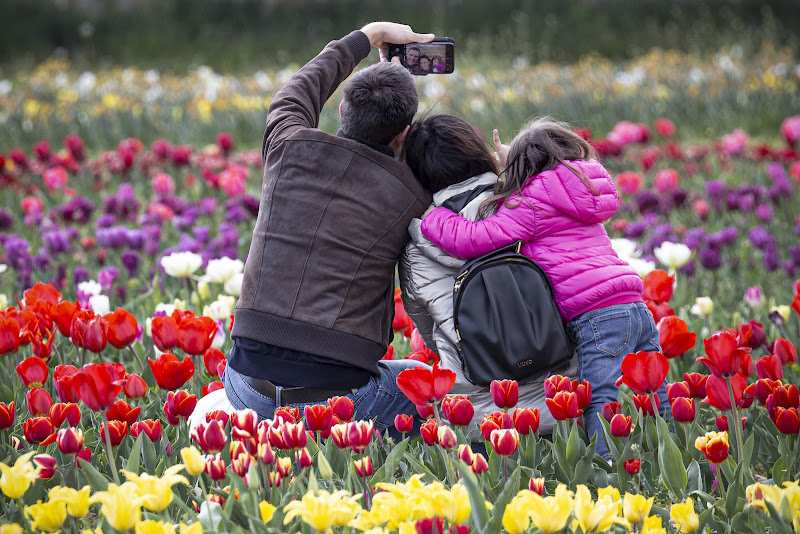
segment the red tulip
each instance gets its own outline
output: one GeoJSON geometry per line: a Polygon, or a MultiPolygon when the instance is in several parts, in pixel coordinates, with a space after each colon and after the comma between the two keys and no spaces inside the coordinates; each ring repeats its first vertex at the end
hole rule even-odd
{"type": "Polygon", "coordinates": [[[537,432],[540,424],[540,412],[538,408],[518,408],[514,411],[513,418],[514,427],[520,435],[526,435],[537,432]]]}
{"type": "Polygon", "coordinates": [[[107,339],[110,344],[118,349],[124,348],[131,344],[136,338],[138,324],[136,318],[129,312],[121,308],[117,308],[114,312],[105,315],[104,317],[108,323],[107,339]]]}
{"type": "Polygon", "coordinates": [[[401,296],[401,290],[396,288],[394,295],[394,315],[392,325],[393,331],[403,331],[406,337],[410,338],[413,324],[404,309],[401,296]]]}
{"type": "Polygon", "coordinates": [[[632,476],[636,475],[640,471],[642,460],[637,458],[638,459],[631,459],[625,460],[624,465],[624,469],[632,476]]]}
{"type": "Polygon", "coordinates": [[[23,425],[23,434],[26,440],[32,445],[47,444],[55,440],[55,429],[48,417],[36,417],[27,419],[23,425]]]}
{"type": "Polygon", "coordinates": [[[15,404],[13,401],[8,404],[0,401],[0,430],[4,430],[13,426],[15,421],[15,404]]]}
{"type": "Polygon", "coordinates": [[[691,398],[692,396],[691,391],[688,384],[684,381],[680,382],[668,383],[666,387],[667,399],[670,403],[676,398],[682,397],[691,398]]]}
{"type": "Polygon", "coordinates": [[[740,371],[742,359],[747,353],[747,349],[740,349],[736,338],[730,332],[720,331],[714,334],[709,338],[704,340],[704,344],[705,352],[708,357],[700,357],[695,360],[706,365],[715,376],[722,378],[735,375],[740,371]]]}
{"type": "Polygon", "coordinates": [[[755,384],[755,393],[756,397],[762,405],[766,406],[768,397],[772,394],[776,386],[782,385],[781,380],[759,379],[755,384]]]}
{"type": "Polygon", "coordinates": [[[697,334],[693,332],[688,332],[688,327],[684,321],[677,316],[672,315],[661,319],[657,326],[663,355],[668,359],[680,356],[695,346],[696,342],[697,334]]]}
{"type": "Polygon", "coordinates": [[[438,443],[438,426],[435,419],[429,419],[422,424],[420,430],[421,436],[424,443],[429,446],[432,446],[438,443]]]}
{"type": "Polygon", "coordinates": [[[33,348],[33,352],[34,356],[39,358],[44,361],[48,361],[52,353],[52,346],[55,338],[55,334],[53,332],[45,343],[41,340],[43,339],[39,337],[34,337],[32,340],[33,348]]]}
{"type": "Polygon", "coordinates": [[[445,369],[439,369],[438,363],[434,363],[433,368],[429,369],[423,366],[419,366],[402,371],[397,377],[396,382],[399,389],[416,405],[424,405],[441,400],[450,391],[456,380],[455,372],[445,369]]]}
{"type": "Polygon", "coordinates": [[[205,353],[210,347],[218,327],[216,321],[209,317],[203,316],[198,317],[184,318],[178,327],[178,343],[183,351],[192,355],[200,355],[205,353]]]}
{"type": "Polygon", "coordinates": [[[222,422],[224,428],[226,426],[230,418],[229,414],[223,410],[213,410],[205,414],[207,415],[205,417],[206,422],[211,422],[209,421],[216,420],[222,422]]]}
{"type": "Polygon", "coordinates": [[[514,453],[517,449],[519,445],[519,435],[515,429],[497,429],[491,432],[490,440],[494,451],[502,456],[508,456],[514,453]]]}
{"type": "Polygon", "coordinates": [[[612,417],[610,424],[610,434],[615,437],[620,438],[626,437],[631,433],[632,427],[632,417],[619,413],[612,417]]]}
{"type": "Polygon", "coordinates": [[[610,422],[616,414],[620,413],[621,407],[620,403],[615,401],[613,401],[604,403],[601,409],[601,415],[605,420],[610,422]]]}
{"type": "Polygon", "coordinates": [[[57,304],[61,300],[63,296],[52,284],[40,282],[38,282],[30,288],[24,291],[23,298],[27,306],[39,301],[43,301],[48,304],[51,305],[57,304]]]}
{"type": "Polygon", "coordinates": [[[669,363],[662,353],[656,352],[639,351],[635,353],[630,353],[625,356],[621,364],[622,376],[617,379],[616,385],[627,384],[638,396],[658,391],[665,379],[669,368],[669,363]]]}
{"type": "Polygon", "coordinates": [[[742,357],[741,365],[739,371],[743,376],[748,377],[753,376],[755,372],[755,368],[752,355],[749,353],[744,353],[742,357]]]}
{"type": "Polygon", "coordinates": [[[374,471],[372,461],[370,456],[363,456],[365,457],[355,460],[354,463],[355,469],[358,476],[363,477],[368,477],[373,475],[374,471]]]}
{"type": "Polygon", "coordinates": [[[224,389],[224,385],[222,381],[218,380],[208,383],[210,384],[203,385],[201,389],[202,393],[202,398],[209,394],[215,391],[219,390],[224,389]]]}
{"type": "Polygon", "coordinates": [[[270,465],[274,463],[276,459],[276,456],[274,452],[269,443],[259,443],[256,456],[260,462],[266,465],[270,465]]]}
{"type": "Polygon", "coordinates": [[[194,375],[195,367],[193,361],[189,356],[185,356],[181,362],[171,351],[167,351],[160,354],[156,360],[147,359],[156,382],[159,388],[171,391],[181,388],[194,375]]]}
{"type": "Polygon", "coordinates": [[[428,404],[424,405],[415,405],[415,407],[420,418],[420,419],[425,420],[433,418],[435,415],[435,410],[433,405],[428,404]]]}
{"type": "Polygon", "coordinates": [[[490,392],[494,402],[497,407],[503,409],[513,408],[517,404],[519,395],[519,387],[516,380],[493,380],[490,385],[490,392]]]}
{"type": "Polygon", "coordinates": [[[779,357],[783,365],[790,365],[798,361],[798,356],[796,346],[790,341],[783,338],[777,338],[773,343],[772,348],[772,352],[779,357]]]}
{"type": "Polygon", "coordinates": [[[333,412],[332,408],[326,405],[304,406],[304,417],[309,430],[313,432],[322,432],[330,430],[333,420],[333,412]]]}
{"type": "Polygon", "coordinates": [[[670,276],[665,270],[657,269],[648,273],[643,279],[644,285],[643,298],[646,300],[651,300],[657,303],[664,303],[670,300],[674,290],[674,275],[670,276]]]}
{"type": "Polygon", "coordinates": [[[348,422],[352,419],[354,411],[354,405],[352,400],[348,397],[340,397],[336,396],[327,400],[327,404],[332,410],[334,415],[342,422],[348,422]]]}
{"type": "Polygon", "coordinates": [[[703,453],[708,461],[713,464],[719,464],[723,462],[727,459],[729,452],[729,446],[727,432],[709,432],[704,436],[699,436],[695,442],[695,447],[703,453]]]}
{"type": "Polygon", "coordinates": [[[411,415],[403,414],[399,414],[395,416],[394,423],[395,429],[399,432],[403,434],[408,433],[413,429],[413,418],[411,415]]]}
{"type": "Polygon", "coordinates": [[[706,397],[705,386],[708,376],[698,373],[684,373],[684,380],[689,387],[692,398],[701,399],[706,397]]]}
{"type": "Polygon", "coordinates": [[[205,351],[204,356],[203,354],[204,365],[207,371],[212,377],[216,377],[220,376],[218,373],[218,366],[221,362],[226,360],[224,353],[220,350],[212,347],[205,351]]]}
{"type": "MultiPolygon", "coordinates": [[[[285,422],[296,423],[301,420],[300,412],[298,407],[281,406],[275,410],[274,415],[275,419],[281,418],[285,422]]],[[[336,416],[336,411],[334,408],[334,416],[336,416]]]]}
{"type": "Polygon", "coordinates": [[[136,422],[141,411],[141,407],[137,407],[135,408],[131,406],[124,400],[120,399],[115,402],[110,409],[106,411],[106,415],[109,420],[123,421],[128,423],[129,426],[136,422]]]}
{"type": "Polygon", "coordinates": [[[76,454],[75,460],[79,469],[83,469],[82,468],[81,461],[86,462],[86,463],[90,463],[92,454],[90,448],[84,448],[76,454]]]}
{"type": "Polygon", "coordinates": [[[48,480],[55,474],[55,469],[57,465],[57,460],[49,454],[39,454],[34,456],[31,460],[38,469],[38,473],[37,478],[41,479],[48,480]]]}
{"type": "Polygon", "coordinates": [[[16,367],[16,371],[26,387],[31,388],[41,388],[47,380],[48,374],[48,368],[46,362],[41,358],[35,356],[31,356],[20,362],[16,367]]]}
{"type": "Polygon", "coordinates": [[[227,441],[227,435],[224,429],[224,425],[219,421],[213,421],[206,423],[201,423],[194,428],[191,433],[192,440],[205,452],[209,454],[214,454],[222,451],[227,441]]]}
{"type": "Polygon", "coordinates": [[[126,382],[123,387],[123,392],[128,399],[136,400],[145,396],[148,390],[148,386],[142,377],[137,374],[127,374],[125,377],[126,382]]]}
{"type": "Polygon", "coordinates": [[[20,344],[20,324],[14,319],[0,316],[0,355],[17,351],[20,344]]]}
{"type": "Polygon", "coordinates": [[[70,427],[58,430],[56,438],[57,447],[63,454],[72,455],[77,454],[83,448],[84,442],[84,437],[83,432],[81,429],[70,427]]]}
{"type": "MultiPolygon", "coordinates": [[[[111,444],[113,446],[118,446],[121,442],[128,432],[128,426],[127,422],[117,421],[109,421],[108,426],[111,444]]],[[[101,423],[99,438],[105,443],[106,436],[105,431],[105,423],[101,423]]]]}
{"type": "Polygon", "coordinates": [[[655,396],[656,403],[655,411],[652,404],[651,397],[648,395],[633,395],[632,399],[637,410],[641,410],[644,416],[654,416],[656,410],[660,410],[661,405],[659,396],[655,396]]]}
{"type": "Polygon", "coordinates": [[[671,401],[672,412],[675,420],[682,423],[694,421],[695,415],[695,402],[694,398],[678,397],[671,401]]]}
{"type": "MultiPolygon", "coordinates": [[[[702,402],[710,405],[722,411],[727,411],[732,410],[731,400],[726,379],[711,375],[706,382],[706,397],[702,402]]],[[[734,402],[738,405],[741,401],[746,385],[746,378],[739,373],[730,377],[734,398],[734,402]]]]}
{"type": "Polygon", "coordinates": [[[161,316],[152,318],[151,326],[151,330],[154,343],[159,350],[166,351],[178,346],[178,323],[174,316],[161,316]]]}
{"type": "Polygon", "coordinates": [[[59,365],[54,368],[53,375],[56,391],[61,402],[68,403],[74,403],[81,399],[74,387],[73,378],[78,369],[71,365],[59,365]]]}
{"type": "Polygon", "coordinates": [[[230,467],[232,471],[236,474],[241,477],[245,477],[249,470],[250,465],[252,462],[252,457],[248,454],[243,454],[231,460],[230,467]]]}
{"type": "Polygon", "coordinates": [[[741,400],[739,401],[738,408],[742,408],[745,409],[750,407],[755,399],[755,388],[756,384],[754,383],[746,386],[743,392],[741,400]]]}
{"type": "Polygon", "coordinates": [[[96,315],[92,310],[81,310],[76,312],[73,318],[70,331],[70,336],[75,346],[86,349],[92,352],[99,353],[103,351],[107,344],[107,339],[108,321],[102,316],[96,315]]]}
{"type": "Polygon", "coordinates": [[[281,427],[282,437],[287,449],[302,449],[307,445],[308,439],[308,434],[306,430],[304,422],[296,423],[284,423],[281,427]]]}
{"type": "MultiPolygon", "coordinates": [[[[722,415],[715,418],[715,425],[720,432],[727,432],[729,429],[728,419],[726,415],[722,415]]],[[[741,417],[741,427],[743,431],[745,427],[745,423],[747,419],[746,417],[741,417]]]]}
{"type": "Polygon", "coordinates": [[[775,386],[772,394],[767,398],[766,407],[771,418],[775,416],[776,407],[791,408],[800,408],[800,397],[797,386],[793,384],[786,386],[775,386]]]}
{"type": "Polygon", "coordinates": [[[372,421],[355,421],[347,424],[346,430],[347,442],[348,446],[356,452],[361,452],[368,446],[372,439],[374,431],[374,426],[372,421]]]}
{"type": "Polygon", "coordinates": [[[774,380],[783,380],[783,372],[781,359],[776,355],[768,355],[760,358],[756,361],[756,370],[758,378],[762,379],[767,378],[774,380]]]}
{"type": "Polygon", "coordinates": [[[64,420],[68,422],[69,427],[75,427],[80,423],[81,417],[81,412],[77,403],[56,403],[51,406],[48,415],[55,428],[60,428],[63,424],[64,420]]]}
{"type": "Polygon", "coordinates": [[[73,387],[81,400],[93,411],[107,410],[111,407],[122,388],[122,382],[124,375],[117,366],[109,363],[96,364],[92,363],[84,366],[72,376],[73,387]]]}
{"type": "Polygon", "coordinates": [[[340,423],[332,425],[331,430],[330,436],[338,449],[343,449],[348,447],[347,440],[347,427],[349,423],[340,423]]]}
{"type": "Polygon", "coordinates": [[[579,383],[576,379],[571,382],[571,391],[575,393],[578,397],[578,406],[581,411],[590,405],[592,396],[591,389],[591,384],[585,380],[579,383]]]}
{"type": "Polygon", "coordinates": [[[190,395],[186,390],[180,390],[176,392],[168,391],[167,398],[163,410],[169,424],[174,426],[179,424],[181,417],[188,418],[195,409],[197,402],[196,395],[190,395]]]}
{"type": "Polygon", "coordinates": [[[656,324],[661,320],[666,317],[674,315],[674,311],[667,302],[656,303],[651,300],[645,300],[645,304],[646,306],[653,316],[656,324]]]}
{"type": "Polygon", "coordinates": [[[40,388],[33,389],[29,389],[26,393],[26,399],[29,412],[33,417],[49,416],[50,409],[53,405],[53,400],[47,390],[40,388]]]}
{"type": "Polygon", "coordinates": [[[481,453],[476,453],[473,458],[471,469],[475,474],[484,473],[488,471],[489,467],[488,463],[485,458],[481,453]]]}
{"type": "Polygon", "coordinates": [[[509,429],[514,428],[512,416],[505,411],[497,411],[483,416],[480,426],[481,432],[485,440],[490,440],[491,431],[498,429],[509,429]]]}
{"type": "MultiPolygon", "coordinates": [[[[235,410],[231,415],[230,419],[232,427],[232,438],[237,439],[249,439],[258,435],[258,414],[252,409],[235,410]]],[[[284,419],[284,424],[292,424],[299,421],[299,413],[297,418],[284,419]]],[[[278,416],[276,411],[276,421],[278,416]]]]}
{"type": "Polygon", "coordinates": [[[565,391],[569,392],[572,391],[572,385],[569,377],[558,375],[553,375],[544,380],[544,391],[546,398],[552,398],[560,391],[565,391]]]}
{"type": "Polygon", "coordinates": [[[738,332],[740,345],[746,347],[753,349],[755,349],[767,344],[767,338],[762,324],[754,320],[750,320],[750,321],[741,325],[738,332]]]}
{"type": "Polygon", "coordinates": [[[455,395],[445,397],[442,402],[442,407],[444,415],[452,426],[468,426],[474,416],[474,407],[467,396],[455,395]]]}
{"type": "Polygon", "coordinates": [[[223,480],[227,475],[226,465],[225,460],[220,458],[218,454],[214,456],[208,456],[206,459],[206,464],[205,471],[213,481],[223,480]]]}
{"type": "Polygon", "coordinates": [[[466,444],[463,444],[458,447],[457,455],[461,461],[468,465],[471,465],[474,458],[474,454],[470,446],[466,444]]]}
{"type": "Polygon", "coordinates": [[[582,412],[578,407],[578,397],[576,393],[564,391],[560,391],[551,399],[546,399],[546,403],[554,419],[561,421],[568,419],[572,419],[580,415],[582,412]]]}
{"type": "Polygon", "coordinates": [[[778,406],[775,410],[774,422],[780,432],[784,434],[796,434],[800,429],[800,416],[797,408],[785,408],[778,406]]]}
{"type": "Polygon", "coordinates": [[[132,437],[137,438],[143,432],[152,442],[156,442],[160,440],[162,436],[162,425],[160,419],[146,419],[148,420],[137,421],[130,426],[130,430],[132,437]]]}

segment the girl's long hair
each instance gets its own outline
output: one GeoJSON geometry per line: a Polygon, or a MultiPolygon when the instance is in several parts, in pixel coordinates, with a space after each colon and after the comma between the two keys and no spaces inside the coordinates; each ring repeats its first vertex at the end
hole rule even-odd
{"type": "Polygon", "coordinates": [[[532,119],[513,140],[510,147],[503,175],[495,187],[494,195],[482,203],[479,212],[482,219],[495,212],[500,203],[511,208],[517,207],[522,202],[522,198],[512,206],[508,200],[513,196],[519,194],[529,181],[542,172],[553,169],[563,163],[596,195],[600,193],[582,172],[565,162],[581,159],[596,159],[596,153],[593,147],[584,139],[571,130],[568,124],[553,120],[549,117],[541,117],[532,119]]]}

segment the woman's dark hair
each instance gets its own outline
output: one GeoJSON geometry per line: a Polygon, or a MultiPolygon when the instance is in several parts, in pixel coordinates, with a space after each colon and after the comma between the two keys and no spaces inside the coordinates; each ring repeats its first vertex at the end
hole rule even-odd
{"type": "Polygon", "coordinates": [[[548,117],[540,117],[530,121],[511,143],[503,176],[495,187],[495,194],[482,203],[479,211],[482,218],[494,212],[501,201],[508,207],[516,207],[519,203],[512,206],[508,203],[510,197],[520,192],[531,178],[547,170],[553,169],[560,164],[567,166],[595,195],[599,193],[589,179],[578,170],[565,162],[581,159],[596,159],[596,152],[588,142],[573,131],[568,124],[555,121],[548,117]]]}
{"type": "Polygon", "coordinates": [[[423,118],[413,123],[406,136],[401,152],[401,160],[406,162],[423,187],[434,193],[444,188],[480,174],[491,172],[497,174],[495,159],[483,134],[467,122],[455,116],[442,114],[423,118]]]}

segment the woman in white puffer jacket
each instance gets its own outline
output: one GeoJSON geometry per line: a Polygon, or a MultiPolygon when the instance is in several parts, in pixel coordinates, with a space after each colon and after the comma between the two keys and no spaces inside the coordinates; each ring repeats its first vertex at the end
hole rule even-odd
{"type": "MultiPolygon", "coordinates": [[[[448,115],[433,115],[414,123],[407,134],[401,156],[424,186],[434,193],[432,207],[445,206],[467,219],[478,220],[481,203],[494,194],[494,186],[498,179],[495,158],[481,133],[462,119],[448,115]]],[[[480,441],[479,423],[484,415],[497,410],[488,388],[472,384],[465,376],[456,346],[456,337],[453,321],[453,295],[454,277],[465,260],[448,255],[424,237],[420,229],[421,219],[413,219],[409,226],[410,239],[399,265],[400,284],[405,311],[413,321],[426,345],[439,355],[442,367],[456,372],[457,378],[451,394],[468,395],[475,409],[475,415],[469,427],[470,440],[480,441]]],[[[554,420],[546,406],[543,382],[548,376],[556,374],[576,378],[578,374],[577,360],[573,357],[568,363],[541,373],[519,387],[518,408],[540,408],[540,434],[551,434],[554,420]]]]}

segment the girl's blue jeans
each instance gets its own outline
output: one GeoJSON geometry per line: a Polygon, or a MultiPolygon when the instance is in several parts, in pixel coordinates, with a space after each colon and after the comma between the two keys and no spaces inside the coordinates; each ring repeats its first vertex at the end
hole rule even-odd
{"type": "MultiPolygon", "coordinates": [[[[614,383],[621,374],[620,365],[626,354],[641,351],[661,351],[658,332],[652,315],[643,302],[614,305],[583,313],[572,320],[568,328],[569,333],[577,343],[576,350],[578,358],[580,378],[589,382],[592,388],[592,403],[584,410],[584,423],[589,439],[598,431],[596,453],[608,459],[609,455],[598,416],[604,403],[617,400],[619,388],[614,383]]],[[[657,392],[662,405],[662,412],[667,405],[665,385],[657,392]]]]}

